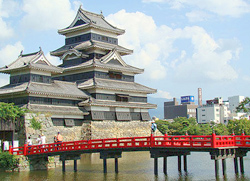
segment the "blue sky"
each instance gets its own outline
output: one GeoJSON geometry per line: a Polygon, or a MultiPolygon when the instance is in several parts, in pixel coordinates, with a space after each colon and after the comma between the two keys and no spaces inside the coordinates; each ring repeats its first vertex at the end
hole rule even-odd
{"type": "MultiPolygon", "coordinates": [[[[103,14],[110,23],[127,31],[124,35],[119,36],[119,44],[134,50],[134,54],[122,57],[127,63],[145,70],[143,74],[136,76],[136,81],[147,86],[157,89],[158,93],[150,96],[169,99],[186,95],[194,95],[197,100],[197,90],[200,86],[203,91],[203,100],[221,97],[225,100],[230,96],[238,95],[249,96],[250,80],[249,68],[250,64],[250,35],[249,30],[250,22],[250,0],[244,0],[123,0],[4,0],[0,0],[0,67],[7,65],[17,58],[22,49],[26,53],[38,51],[41,46],[47,58],[55,65],[60,64],[60,60],[50,56],[49,52],[58,48],[64,44],[64,37],[58,34],[57,30],[67,27],[73,20],[80,5],[86,10],[97,13],[103,12],[103,14]]],[[[0,86],[8,83],[9,75],[0,74],[0,86]]]]}

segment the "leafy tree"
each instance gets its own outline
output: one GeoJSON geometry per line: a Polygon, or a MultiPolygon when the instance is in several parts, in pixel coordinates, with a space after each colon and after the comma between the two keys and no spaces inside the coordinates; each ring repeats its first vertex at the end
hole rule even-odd
{"type": "Polygon", "coordinates": [[[227,127],[230,134],[232,134],[233,131],[236,135],[238,135],[242,134],[243,130],[245,133],[245,134],[249,135],[250,133],[250,121],[248,119],[244,118],[243,118],[239,120],[229,120],[227,127]]]}
{"type": "Polygon", "coordinates": [[[224,124],[220,124],[222,123],[215,125],[213,128],[215,132],[216,135],[229,135],[229,132],[227,126],[224,124]]]}
{"type": "Polygon", "coordinates": [[[250,106],[247,107],[247,105],[250,105],[250,98],[248,97],[246,97],[236,108],[236,112],[238,112],[242,111],[246,113],[250,113],[250,106]]]}
{"type": "Polygon", "coordinates": [[[16,120],[16,119],[21,117],[22,116],[23,116],[26,111],[25,109],[19,107],[14,105],[14,103],[8,103],[0,102],[0,119],[3,120],[16,120]]]}

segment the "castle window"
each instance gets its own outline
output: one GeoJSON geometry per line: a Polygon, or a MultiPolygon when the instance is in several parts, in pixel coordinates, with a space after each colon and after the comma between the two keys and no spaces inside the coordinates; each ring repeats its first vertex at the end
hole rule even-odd
{"type": "Polygon", "coordinates": [[[116,94],[116,101],[123,102],[128,102],[129,98],[129,95],[121,94],[116,94]]]}
{"type": "Polygon", "coordinates": [[[109,74],[109,78],[114,79],[122,80],[120,79],[122,79],[122,73],[118,72],[113,72],[111,71],[107,74],[109,74]]]}
{"type": "Polygon", "coordinates": [[[39,82],[43,82],[43,76],[40,75],[39,78],[39,82]]]}

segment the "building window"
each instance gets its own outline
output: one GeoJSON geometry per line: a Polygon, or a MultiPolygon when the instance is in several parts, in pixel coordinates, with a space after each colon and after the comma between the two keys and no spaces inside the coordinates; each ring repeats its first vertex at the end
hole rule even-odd
{"type": "Polygon", "coordinates": [[[116,94],[116,101],[123,102],[128,102],[129,96],[130,95],[116,94]]]}
{"type": "Polygon", "coordinates": [[[205,109],[202,109],[202,111],[205,111],[205,109]]]}
{"type": "Polygon", "coordinates": [[[111,72],[111,70],[108,74],[109,76],[109,78],[114,79],[121,80],[122,76],[122,73],[118,72],[111,72]]]}

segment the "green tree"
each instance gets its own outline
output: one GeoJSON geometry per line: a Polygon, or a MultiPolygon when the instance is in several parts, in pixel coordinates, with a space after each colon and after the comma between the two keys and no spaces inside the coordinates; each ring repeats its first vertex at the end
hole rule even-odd
{"type": "Polygon", "coordinates": [[[243,118],[239,120],[229,120],[227,127],[230,134],[232,134],[233,131],[236,135],[238,135],[242,134],[243,130],[245,133],[245,134],[249,135],[250,133],[250,121],[248,119],[244,118],[243,118]]]}
{"type": "Polygon", "coordinates": [[[23,116],[26,111],[25,109],[19,107],[14,105],[14,103],[8,103],[0,102],[0,119],[3,120],[16,120],[22,116],[23,116]]]}
{"type": "Polygon", "coordinates": [[[222,123],[215,125],[213,128],[215,132],[216,135],[229,135],[229,132],[227,126],[224,124],[220,124],[222,123]]]}
{"type": "Polygon", "coordinates": [[[247,107],[248,104],[249,106],[250,102],[250,98],[248,97],[246,97],[236,108],[236,112],[241,112],[242,111],[246,113],[249,113],[250,111],[250,106],[247,107]]]}

